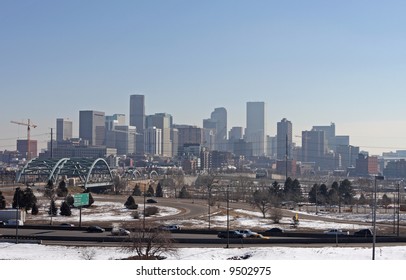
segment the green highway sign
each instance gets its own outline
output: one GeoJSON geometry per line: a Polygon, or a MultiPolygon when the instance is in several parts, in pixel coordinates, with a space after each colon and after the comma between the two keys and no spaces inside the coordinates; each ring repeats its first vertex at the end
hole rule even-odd
{"type": "Polygon", "coordinates": [[[80,194],[74,194],[74,206],[76,207],[85,206],[89,204],[89,193],[82,193],[80,194]]]}

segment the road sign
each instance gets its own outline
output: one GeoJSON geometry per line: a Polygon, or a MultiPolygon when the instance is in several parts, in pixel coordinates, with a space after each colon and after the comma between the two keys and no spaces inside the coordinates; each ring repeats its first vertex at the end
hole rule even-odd
{"type": "Polygon", "coordinates": [[[83,193],[79,194],[74,194],[74,206],[77,207],[89,205],[89,193],[83,193]]]}

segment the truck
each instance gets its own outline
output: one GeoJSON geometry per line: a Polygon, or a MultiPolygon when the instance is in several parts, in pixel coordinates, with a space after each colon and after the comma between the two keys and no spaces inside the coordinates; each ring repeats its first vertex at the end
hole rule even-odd
{"type": "Polygon", "coordinates": [[[24,210],[18,209],[10,208],[8,209],[1,209],[0,212],[0,221],[6,222],[6,223],[10,220],[20,220],[24,223],[26,218],[26,214],[24,210]]]}

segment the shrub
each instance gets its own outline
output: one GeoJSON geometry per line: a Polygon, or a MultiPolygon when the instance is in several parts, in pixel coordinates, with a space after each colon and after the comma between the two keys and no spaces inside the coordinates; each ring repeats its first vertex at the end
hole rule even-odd
{"type": "Polygon", "coordinates": [[[145,214],[144,212],[145,217],[148,217],[156,214],[159,213],[159,208],[155,206],[149,206],[151,207],[147,207],[145,210],[145,214]]]}
{"type": "Polygon", "coordinates": [[[127,200],[124,204],[124,206],[128,209],[137,209],[138,207],[138,206],[135,202],[134,198],[131,196],[130,195],[127,199],[127,200]]]}

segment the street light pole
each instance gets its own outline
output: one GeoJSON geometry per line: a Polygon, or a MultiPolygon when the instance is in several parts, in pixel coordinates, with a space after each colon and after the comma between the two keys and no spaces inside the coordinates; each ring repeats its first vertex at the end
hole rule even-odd
{"type": "Polygon", "coordinates": [[[384,176],[375,176],[374,179],[374,201],[373,220],[373,239],[372,256],[372,260],[375,260],[375,253],[376,235],[376,218],[377,200],[377,180],[384,180],[384,176]]]}
{"type": "Polygon", "coordinates": [[[398,182],[397,189],[397,237],[399,237],[400,233],[400,227],[399,229],[400,223],[400,185],[398,182]]]}
{"type": "Polygon", "coordinates": [[[225,248],[229,248],[229,229],[230,231],[229,226],[229,187],[227,184],[227,194],[226,192],[227,196],[227,247],[225,248]]]}

